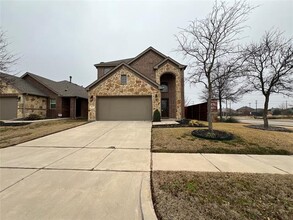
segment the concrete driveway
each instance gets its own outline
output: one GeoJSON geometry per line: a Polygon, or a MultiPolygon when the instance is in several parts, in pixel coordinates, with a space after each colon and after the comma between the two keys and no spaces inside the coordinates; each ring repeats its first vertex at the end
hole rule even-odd
{"type": "Polygon", "coordinates": [[[94,122],[88,124],[11,147],[0,150],[0,219],[104,219],[156,219],[153,209],[150,190],[150,160],[151,122],[94,122]]]}

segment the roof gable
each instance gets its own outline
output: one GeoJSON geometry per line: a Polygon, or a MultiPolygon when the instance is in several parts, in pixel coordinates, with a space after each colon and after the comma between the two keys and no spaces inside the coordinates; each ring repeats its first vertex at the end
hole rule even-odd
{"type": "Polygon", "coordinates": [[[150,46],[150,47],[145,50],[138,55],[134,58],[130,60],[127,64],[131,64],[132,63],[144,55],[150,51],[152,51],[160,56],[165,59],[166,57],[166,56],[157,50],[150,46]]]}
{"type": "Polygon", "coordinates": [[[78,85],[65,80],[57,82],[40,76],[27,72],[20,78],[26,78],[24,77],[29,76],[31,77],[37,81],[45,87],[50,90],[56,94],[60,96],[67,97],[75,97],[88,98],[87,93],[84,87],[78,85]]]}
{"type": "Polygon", "coordinates": [[[173,59],[169,57],[166,57],[165,59],[155,66],[154,65],[154,69],[157,69],[165,63],[169,61],[170,62],[174,64],[180,68],[180,69],[184,69],[188,66],[184,65],[183,65],[179,63],[173,59]]]}
{"type": "Polygon", "coordinates": [[[47,97],[47,95],[42,92],[27,82],[23,79],[19,77],[3,73],[0,73],[0,79],[1,77],[4,81],[9,82],[9,85],[13,87],[21,93],[23,94],[27,94],[40,96],[47,97]]]}
{"type": "Polygon", "coordinates": [[[86,87],[87,90],[89,90],[94,86],[100,83],[110,76],[116,72],[116,70],[117,70],[123,66],[124,66],[130,70],[135,74],[144,80],[149,84],[157,88],[159,87],[159,84],[158,84],[154,81],[150,79],[133,68],[127,64],[126,63],[122,63],[110,71],[105,75],[99,79],[93,82],[93,83],[86,87]]]}

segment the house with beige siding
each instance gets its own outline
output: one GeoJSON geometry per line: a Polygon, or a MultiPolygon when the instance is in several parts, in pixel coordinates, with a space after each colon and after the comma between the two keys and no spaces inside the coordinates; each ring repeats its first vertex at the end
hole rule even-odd
{"type": "Polygon", "coordinates": [[[181,64],[160,52],[152,47],[149,47],[138,55],[132,58],[125,59],[108,62],[101,62],[94,65],[97,70],[97,80],[87,87],[88,93],[88,120],[152,120],[153,113],[157,108],[161,113],[161,117],[165,118],[180,119],[184,117],[184,71],[186,66],[181,64]]]}

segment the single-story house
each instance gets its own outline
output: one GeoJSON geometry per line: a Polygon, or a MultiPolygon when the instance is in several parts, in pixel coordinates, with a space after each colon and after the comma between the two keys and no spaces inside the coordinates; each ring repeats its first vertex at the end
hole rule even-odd
{"type": "Polygon", "coordinates": [[[97,80],[87,87],[89,100],[88,117],[89,120],[152,120],[153,113],[157,108],[161,113],[161,117],[165,118],[180,119],[184,117],[184,71],[186,66],[181,64],[160,52],[152,47],[149,47],[141,53],[132,58],[107,62],[103,62],[94,65],[97,70],[97,80]]]}
{"type": "Polygon", "coordinates": [[[27,72],[22,77],[18,77],[2,73],[0,75],[1,80],[0,95],[0,104],[1,106],[0,119],[5,119],[22,118],[26,117],[30,114],[37,114],[42,117],[51,118],[61,117],[80,118],[87,118],[88,110],[87,93],[84,87],[75,84],[70,81],[66,81],[66,80],[58,82],[27,72]]]}
{"type": "Polygon", "coordinates": [[[32,86],[24,80],[18,77],[8,74],[0,73],[0,120],[19,118],[23,118],[27,116],[32,113],[40,115],[42,117],[46,117],[47,105],[47,98],[45,94],[36,88],[32,86]]]}

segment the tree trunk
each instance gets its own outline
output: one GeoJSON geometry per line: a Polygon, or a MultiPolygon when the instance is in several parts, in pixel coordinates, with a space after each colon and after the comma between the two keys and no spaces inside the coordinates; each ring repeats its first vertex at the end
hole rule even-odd
{"type": "Polygon", "coordinates": [[[268,123],[268,117],[267,119],[268,111],[269,95],[270,94],[266,95],[265,96],[264,110],[263,112],[264,128],[267,129],[268,129],[269,124],[268,123]]]}
{"type": "MultiPolygon", "coordinates": [[[[220,118],[221,123],[223,120],[222,106],[222,99],[220,94],[220,92],[218,97],[219,99],[219,104],[220,118]]],[[[226,110],[227,112],[227,109],[226,110]]]]}
{"type": "Polygon", "coordinates": [[[211,103],[212,93],[212,87],[210,82],[209,81],[208,92],[208,96],[207,109],[208,123],[208,127],[209,131],[213,132],[211,131],[213,131],[212,120],[211,103]]]}

